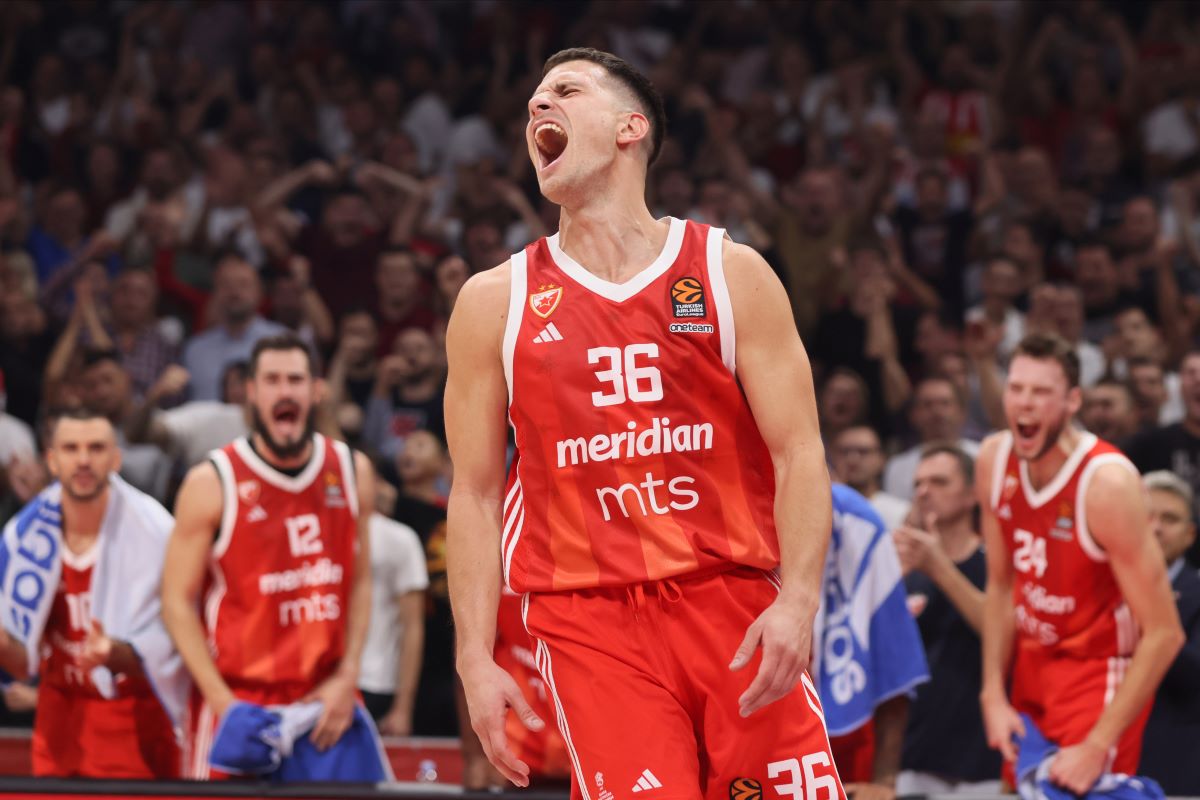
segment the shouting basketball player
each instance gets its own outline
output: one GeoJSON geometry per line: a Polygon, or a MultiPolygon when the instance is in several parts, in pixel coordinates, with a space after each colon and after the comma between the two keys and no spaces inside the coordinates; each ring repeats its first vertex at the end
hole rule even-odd
{"type": "Polygon", "coordinates": [[[1156,687],[1184,640],[1160,552],[1149,529],[1140,478],[1131,463],[1113,446],[1075,428],[1071,420],[1080,408],[1079,361],[1072,346],[1056,336],[1030,335],[1021,342],[1012,360],[1003,398],[1009,429],[986,440],[978,459],[977,482],[988,567],[983,628],[983,680],[981,699],[989,743],[1011,762],[1015,756],[1013,737],[1026,733],[1018,712],[1027,714],[1049,740],[1061,747],[1051,766],[1050,780],[1079,795],[1086,793],[1104,771],[1134,773],[1138,763],[1142,733],[1156,687]],[[1011,699],[1005,693],[1006,669],[1011,662],[1011,699]]]}
{"type": "Polygon", "coordinates": [[[646,790],[667,797],[724,798],[757,785],[765,797],[795,797],[803,786],[813,800],[845,797],[831,758],[817,694],[805,670],[831,523],[830,487],[817,422],[810,367],[782,287],[762,257],[704,224],[651,217],[644,200],[646,172],[663,139],[662,102],[648,80],[620,58],[587,48],[553,55],[528,105],[527,143],[542,193],[561,207],[559,231],[468,282],[455,308],[448,335],[447,428],[455,472],[449,507],[449,579],[458,636],[458,662],[474,727],[495,767],[518,786],[527,784],[528,767],[512,755],[503,731],[508,707],[535,728],[541,725],[513,681],[492,659],[501,580],[523,596],[523,617],[574,768],[574,796],[604,800],[646,790]],[[505,419],[512,422],[520,457],[504,481],[505,419]]]}
{"type": "Polygon", "coordinates": [[[373,504],[373,476],[368,459],[313,431],[313,415],[320,388],[306,344],[291,334],[261,339],[253,350],[247,387],[255,433],[212,453],[210,460],[193,468],[181,488],[176,505],[176,527],[168,548],[163,581],[163,618],[196,684],[187,771],[192,778],[215,777],[209,757],[213,739],[236,701],[267,707],[317,700],[324,706],[305,742],[279,770],[288,779],[363,780],[386,769],[370,751],[376,731],[357,701],[357,678],[369,612],[371,581],[367,524],[373,504]],[[332,754],[328,761],[304,760],[313,751],[332,754]]]}

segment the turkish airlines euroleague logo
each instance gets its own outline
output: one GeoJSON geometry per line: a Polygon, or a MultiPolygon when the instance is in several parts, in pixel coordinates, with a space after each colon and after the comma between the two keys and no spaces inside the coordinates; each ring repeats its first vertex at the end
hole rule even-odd
{"type": "Polygon", "coordinates": [[[699,280],[691,276],[682,278],[674,283],[671,289],[671,300],[673,307],[673,317],[678,318],[706,317],[706,306],[704,288],[699,280]]]}

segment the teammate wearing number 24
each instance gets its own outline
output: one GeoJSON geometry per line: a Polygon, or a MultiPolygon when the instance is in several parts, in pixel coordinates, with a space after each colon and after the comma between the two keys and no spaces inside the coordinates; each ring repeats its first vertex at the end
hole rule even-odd
{"type": "Polygon", "coordinates": [[[462,291],[448,330],[447,430],[455,471],[448,512],[448,565],[460,671],[473,724],[492,763],[516,785],[528,785],[529,768],[513,755],[503,732],[509,708],[534,730],[544,725],[492,657],[501,582],[522,595],[522,615],[573,766],[573,797],[600,800],[646,791],[663,798],[717,798],[761,792],[763,797],[841,800],[845,795],[831,758],[820,705],[805,669],[831,525],[830,487],[818,428],[810,367],[782,287],[760,255],[705,225],[650,216],[644,198],[647,173],[665,129],[661,101],[651,84],[620,58],[589,49],[573,49],[551,56],[529,104],[527,143],[542,193],[562,208],[558,234],[533,243],[501,266],[473,277],[462,291]],[[512,424],[519,456],[505,480],[506,421],[512,424]]]}
{"type": "Polygon", "coordinates": [[[1013,737],[1026,734],[1018,712],[1028,715],[1042,733],[1061,748],[1050,767],[1050,781],[1082,796],[1104,772],[1135,773],[1139,759],[1142,734],[1156,688],[1184,640],[1161,554],[1152,535],[1138,471],[1115,447],[1073,427],[1071,420],[1080,408],[1079,361],[1072,345],[1057,337],[1032,333],[1019,344],[1011,363],[1003,398],[1009,429],[986,440],[978,456],[977,486],[988,565],[983,634],[983,680],[981,700],[989,744],[1003,753],[1009,770],[1016,754],[1013,737]],[[1011,663],[1011,697],[1005,694],[1006,671],[1011,663]]]}

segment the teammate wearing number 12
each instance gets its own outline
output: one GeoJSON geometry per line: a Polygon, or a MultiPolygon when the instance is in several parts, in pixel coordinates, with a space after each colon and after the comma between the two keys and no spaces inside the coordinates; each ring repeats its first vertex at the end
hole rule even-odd
{"type": "Polygon", "coordinates": [[[1026,733],[1018,712],[1026,714],[1046,737],[1061,748],[1050,768],[1051,781],[1082,796],[1104,771],[1136,773],[1143,731],[1155,690],[1184,640],[1160,552],[1151,533],[1138,471],[1115,447],[1073,427],[1072,419],[1080,408],[1079,361],[1073,347],[1059,337],[1033,334],[1021,341],[1011,363],[1003,398],[1009,429],[984,442],[978,457],[977,486],[988,565],[983,634],[983,681],[981,700],[989,743],[1011,763],[1015,756],[1013,736],[1026,733]],[[1006,671],[1011,663],[1011,697],[1005,694],[1006,671]]]}
{"type": "Polygon", "coordinates": [[[458,638],[458,662],[474,727],[492,764],[517,785],[528,784],[528,767],[513,755],[503,733],[509,707],[532,729],[543,725],[492,657],[501,582],[523,596],[523,618],[573,766],[573,797],[600,800],[646,791],[663,798],[763,797],[838,800],[845,797],[832,760],[819,702],[805,670],[831,523],[830,487],[818,428],[810,367],[782,287],[758,253],[729,241],[720,229],[676,219],[653,219],[644,201],[646,174],[665,132],[661,98],[644,76],[613,55],[580,47],[551,56],[529,104],[527,143],[542,193],[561,207],[559,233],[530,245],[499,267],[473,277],[462,291],[448,330],[447,430],[455,471],[448,512],[449,580],[458,638]],[[505,479],[506,420],[514,429],[519,458],[505,479]]]}

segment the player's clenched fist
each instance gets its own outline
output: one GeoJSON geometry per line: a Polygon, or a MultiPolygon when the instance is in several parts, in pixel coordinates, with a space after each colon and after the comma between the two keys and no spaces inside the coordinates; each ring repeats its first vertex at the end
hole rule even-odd
{"type": "Polygon", "coordinates": [[[508,709],[512,708],[522,723],[531,730],[539,732],[545,724],[528,705],[514,679],[491,659],[481,659],[469,664],[460,664],[459,670],[463,683],[473,730],[479,738],[488,759],[508,780],[521,787],[529,786],[529,766],[514,755],[509,747],[505,731],[505,720],[508,709]]]}

